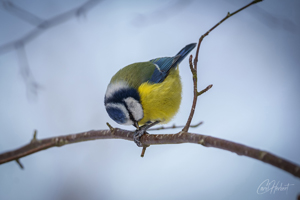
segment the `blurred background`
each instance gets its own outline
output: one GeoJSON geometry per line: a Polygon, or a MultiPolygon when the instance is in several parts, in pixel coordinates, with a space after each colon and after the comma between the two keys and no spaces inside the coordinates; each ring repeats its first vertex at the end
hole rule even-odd
{"type": "MultiPolygon", "coordinates": [[[[173,56],[185,45],[194,42],[228,13],[247,5],[250,0],[228,0],[208,1],[176,0],[126,1],[118,0],[93,2],[88,8],[82,9],[74,16],[45,27],[23,45],[13,43],[12,49],[4,45],[24,37],[36,28],[40,22],[82,6],[86,0],[16,0],[9,2],[0,0],[0,153],[17,148],[28,143],[32,138],[34,129],[38,129],[38,139],[86,131],[93,129],[107,129],[106,123],[123,128],[132,129],[131,127],[121,126],[110,119],[105,110],[103,101],[107,85],[114,74],[121,68],[129,64],[165,56],[173,56]]],[[[190,144],[150,146],[147,150],[144,158],[140,157],[141,150],[132,142],[117,139],[91,141],[45,150],[21,159],[25,169],[21,170],[15,161],[0,165],[0,200],[27,200],[131,199],[295,199],[300,192],[300,179],[265,163],[222,150],[190,144]],[[292,184],[287,191],[257,195],[258,186],[266,179],[283,185],[292,184]]],[[[203,125],[189,131],[221,138],[271,152],[300,165],[300,88],[300,27],[300,0],[273,1],[266,0],[247,9],[227,20],[205,38],[200,49],[198,68],[199,91],[211,83],[214,87],[199,98],[193,124],[204,121],[203,125]]],[[[184,125],[188,117],[192,100],[192,79],[187,58],[180,65],[183,88],[182,103],[179,112],[169,124],[184,125]]],[[[172,129],[152,133],[175,133],[181,129],[172,129]]]]}

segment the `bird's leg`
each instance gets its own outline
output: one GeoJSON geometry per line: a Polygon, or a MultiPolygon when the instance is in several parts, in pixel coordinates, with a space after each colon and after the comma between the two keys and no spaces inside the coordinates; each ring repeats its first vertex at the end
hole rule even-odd
{"type": "Polygon", "coordinates": [[[143,129],[138,129],[135,131],[134,138],[133,136],[134,141],[137,145],[139,147],[143,147],[143,145],[140,141],[141,136],[144,134],[145,134],[145,130],[143,129]]]}
{"type": "Polygon", "coordinates": [[[136,130],[133,138],[135,143],[138,145],[136,146],[143,147],[143,145],[140,141],[141,136],[148,133],[146,132],[147,130],[148,129],[153,126],[159,123],[161,121],[157,121],[153,122],[149,124],[144,125],[140,127],[139,126],[137,122],[133,125],[137,128],[136,130]]]}
{"type": "Polygon", "coordinates": [[[133,137],[134,141],[137,145],[137,146],[141,147],[143,146],[141,142],[140,141],[140,137],[145,133],[141,131],[139,126],[138,123],[139,122],[134,122],[134,124],[133,124],[136,128],[136,130],[133,137]]]}
{"type": "Polygon", "coordinates": [[[146,124],[139,128],[141,128],[146,130],[159,123],[161,121],[154,121],[154,122],[147,124],[146,124]]]}

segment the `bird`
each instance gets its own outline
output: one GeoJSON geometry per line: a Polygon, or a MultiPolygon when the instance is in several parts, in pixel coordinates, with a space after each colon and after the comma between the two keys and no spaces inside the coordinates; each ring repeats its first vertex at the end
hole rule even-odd
{"type": "Polygon", "coordinates": [[[175,115],[178,111],[180,106],[182,89],[181,79],[179,73],[179,64],[195,47],[197,43],[190,43],[183,48],[173,57],[161,57],[145,62],[139,62],[128,65],[118,71],[111,79],[106,91],[104,99],[104,104],[107,112],[110,118],[119,124],[124,125],[133,125],[136,129],[133,140],[141,148],[143,145],[140,141],[141,136],[146,133],[146,130],[155,125],[168,123],[175,115]]]}

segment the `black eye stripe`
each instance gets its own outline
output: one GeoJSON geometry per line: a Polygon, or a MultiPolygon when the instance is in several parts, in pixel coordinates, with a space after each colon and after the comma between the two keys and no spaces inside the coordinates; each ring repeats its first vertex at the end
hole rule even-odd
{"type": "Polygon", "coordinates": [[[136,89],[132,88],[123,88],[113,93],[109,98],[105,98],[105,104],[110,103],[122,103],[124,99],[129,98],[127,97],[131,97],[133,98],[139,102],[140,102],[140,97],[136,89]]]}
{"type": "Polygon", "coordinates": [[[125,107],[129,114],[129,117],[131,121],[135,122],[135,120],[132,113],[129,109],[125,101],[124,102],[124,98],[122,101],[125,107]]]}

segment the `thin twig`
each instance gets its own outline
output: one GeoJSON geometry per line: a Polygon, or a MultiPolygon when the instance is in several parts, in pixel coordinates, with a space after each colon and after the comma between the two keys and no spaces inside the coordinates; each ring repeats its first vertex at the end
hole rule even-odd
{"type": "MultiPolygon", "coordinates": [[[[225,150],[256,159],[272,165],[289,173],[299,178],[300,178],[300,166],[294,163],[262,150],[252,148],[241,144],[205,135],[190,133],[184,133],[180,132],[175,134],[146,134],[141,137],[141,142],[145,145],[170,144],[190,143],[199,144],[205,147],[212,147],[225,150]]],[[[113,128],[113,133],[109,130],[93,130],[81,133],[43,139],[39,139],[38,141],[30,143],[20,148],[4,153],[0,154],[0,164],[16,160],[37,152],[53,147],[59,147],[79,142],[100,139],[122,139],[130,141],[133,141],[134,131],[130,131],[117,128],[113,128]]]]}
{"type": "Polygon", "coordinates": [[[43,21],[43,19],[24,9],[14,4],[13,2],[9,1],[3,1],[3,4],[4,8],[16,16],[20,18],[20,19],[25,21],[31,24],[36,26],[42,23],[43,21]]]}
{"type": "Polygon", "coordinates": [[[204,89],[199,92],[197,92],[197,96],[199,96],[206,92],[210,89],[211,89],[213,85],[212,84],[208,86],[204,89]]]}
{"type": "Polygon", "coordinates": [[[33,139],[32,138],[31,143],[37,142],[38,141],[37,138],[37,130],[34,130],[33,139]]]}
{"type": "Polygon", "coordinates": [[[225,17],[218,23],[209,30],[199,38],[198,46],[197,47],[196,56],[194,61],[194,65],[197,67],[198,58],[200,45],[202,41],[204,38],[205,37],[213,30],[226,20],[230,17],[247,8],[252,5],[260,2],[264,0],[255,0],[245,6],[239,9],[232,13],[227,13],[226,17],[225,17]]]}
{"type": "Polygon", "coordinates": [[[78,16],[83,14],[91,7],[101,0],[89,0],[80,6],[76,8],[63,13],[52,18],[47,20],[42,19],[32,13],[27,11],[11,2],[11,1],[2,1],[4,8],[21,19],[35,26],[35,28],[20,38],[11,42],[4,44],[0,46],[0,54],[15,49],[17,52],[22,77],[25,83],[28,97],[31,97],[32,93],[34,98],[38,94],[38,90],[42,87],[35,80],[30,69],[25,49],[25,45],[29,42],[35,38],[47,29],[57,25],[69,19],[74,16],[78,16]]]}
{"type": "Polygon", "coordinates": [[[151,145],[144,145],[141,153],[141,157],[144,157],[146,149],[151,145]]]}
{"type": "Polygon", "coordinates": [[[18,160],[20,159],[17,159],[15,160],[21,169],[24,169],[24,167],[20,161],[18,160]]]}
{"type": "MultiPolygon", "coordinates": [[[[174,125],[166,127],[162,126],[160,127],[147,129],[152,131],[155,130],[164,130],[168,129],[183,128],[184,126],[185,125],[176,126],[174,123],[174,125]]],[[[190,125],[191,128],[195,128],[201,125],[202,124],[204,123],[202,121],[198,123],[193,125],[190,125]]]]}
{"type": "Polygon", "coordinates": [[[186,124],[182,130],[183,133],[188,132],[191,122],[193,118],[197,103],[197,100],[198,96],[202,94],[208,90],[213,86],[211,85],[207,86],[205,89],[199,92],[198,93],[197,84],[198,80],[197,79],[197,68],[199,52],[200,46],[204,38],[205,37],[213,30],[217,27],[227,19],[232,16],[243,10],[252,5],[262,1],[263,0],[255,0],[253,1],[247,5],[239,9],[232,13],[227,13],[226,17],[225,17],[219,22],[215,25],[199,38],[199,42],[198,43],[196,52],[193,64],[192,61],[192,56],[190,56],[189,63],[190,68],[193,76],[193,100],[191,109],[190,114],[186,123],[186,124]]]}
{"type": "Polygon", "coordinates": [[[27,91],[27,95],[30,96],[30,94],[32,94],[37,95],[38,91],[41,87],[40,84],[39,84],[36,82],[34,77],[29,66],[28,60],[25,48],[23,43],[20,43],[15,46],[17,54],[20,67],[21,75],[26,86],[27,91]]]}
{"type": "MultiPolygon", "coordinates": [[[[99,0],[89,0],[85,2],[85,3],[78,7],[70,10],[61,14],[49,19],[41,21],[40,23],[36,24],[36,27],[28,33],[26,34],[22,37],[18,39],[0,46],[0,54],[7,52],[14,49],[17,44],[21,44],[25,45],[32,40],[42,33],[46,30],[52,27],[62,23],[75,16],[83,15],[85,12],[97,3],[101,1],[99,0]]],[[[20,10],[18,15],[24,15],[25,10],[22,14],[20,14],[20,10]]],[[[30,19],[25,18],[24,19],[26,22],[30,19]]],[[[32,21],[34,20],[29,20],[32,22],[33,23],[38,23],[32,21]]],[[[16,14],[15,10],[12,14],[16,14]]],[[[14,7],[16,11],[16,9],[18,8],[14,7]]],[[[35,21],[39,21],[37,20],[35,19],[35,21]]]]}

